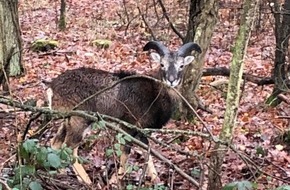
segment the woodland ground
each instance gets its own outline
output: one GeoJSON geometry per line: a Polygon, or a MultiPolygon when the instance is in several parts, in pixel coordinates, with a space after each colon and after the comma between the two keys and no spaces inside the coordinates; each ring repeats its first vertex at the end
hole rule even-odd
{"type": "MultiPolygon", "coordinates": [[[[28,0],[20,1],[19,14],[24,48],[23,57],[23,64],[25,68],[25,75],[11,80],[10,86],[14,97],[20,101],[35,99],[40,104],[45,101],[44,86],[41,81],[51,79],[66,70],[84,66],[113,71],[120,70],[134,70],[140,73],[146,73],[157,66],[150,63],[148,55],[142,51],[143,45],[150,39],[149,34],[139,17],[133,20],[127,30],[126,25],[127,18],[132,18],[139,12],[134,8],[136,1],[129,1],[126,5],[130,14],[125,15],[123,2],[119,0],[104,0],[100,1],[90,0],[69,0],[67,14],[68,18],[67,29],[61,33],[57,28],[56,20],[58,15],[59,4],[48,0],[28,0]],[[45,37],[56,40],[60,43],[55,54],[33,52],[28,49],[32,41],[45,37]],[[90,43],[96,39],[110,39],[113,43],[109,48],[105,49],[94,46],[90,43]]],[[[290,184],[290,162],[289,149],[284,145],[274,144],[272,140],[289,127],[289,121],[285,119],[279,119],[278,116],[290,116],[289,104],[283,103],[275,108],[266,108],[263,103],[272,91],[272,86],[258,86],[247,81],[243,88],[233,143],[241,153],[252,159],[258,167],[269,175],[262,174],[253,166],[242,161],[236,153],[229,151],[224,162],[222,177],[224,183],[240,180],[250,180],[258,183],[258,189],[273,189],[283,184],[290,184]],[[257,149],[266,151],[266,155],[257,154],[257,149]]],[[[245,63],[245,72],[261,76],[271,76],[271,71],[273,64],[275,41],[273,34],[273,23],[268,15],[264,13],[261,23],[257,23],[250,40],[245,63]]],[[[229,67],[231,56],[230,50],[239,26],[236,13],[229,9],[220,9],[220,20],[216,27],[206,58],[205,67],[229,67]]],[[[189,151],[194,151],[201,157],[187,158],[171,150],[154,145],[161,152],[186,171],[190,171],[206,163],[210,154],[212,143],[200,137],[193,136],[154,134],[159,140],[166,142],[179,149],[189,151]]],[[[226,88],[221,86],[215,88],[210,84],[225,77],[209,76],[211,77],[203,77],[198,92],[200,97],[213,113],[212,114],[198,110],[199,115],[206,123],[213,134],[218,135],[222,125],[225,108],[226,88]]],[[[12,167],[16,160],[11,157],[14,153],[16,145],[16,134],[23,131],[29,119],[30,113],[17,111],[10,108],[10,112],[0,123],[1,128],[0,139],[0,169],[12,167]]],[[[97,174],[105,163],[103,149],[111,143],[104,140],[91,143],[93,148],[81,151],[81,155],[92,161],[85,167],[96,181],[97,174]]],[[[164,21],[161,21],[152,27],[158,38],[174,48],[180,44],[180,40],[172,33],[164,21]]],[[[165,127],[173,129],[187,129],[201,131],[206,133],[198,120],[193,124],[181,121],[172,121],[165,127]]],[[[186,9],[175,10],[173,6],[179,6],[176,1],[167,1],[166,5],[171,17],[180,24],[180,28],[184,27],[183,17],[186,9]]],[[[169,179],[169,169],[161,162],[156,159],[156,165],[162,181],[167,183],[169,179]]],[[[175,176],[174,189],[195,189],[178,175],[175,176]]],[[[43,142],[48,142],[51,132],[42,137],[43,142]]],[[[152,22],[154,15],[149,12],[148,21],[152,22]]],[[[144,12],[146,3],[138,4],[144,12]]],[[[204,187],[206,185],[207,169],[205,169],[205,178],[204,187]]],[[[8,110],[6,106],[0,104],[1,109],[8,110]]],[[[32,126],[37,126],[37,121],[32,126]]]]}

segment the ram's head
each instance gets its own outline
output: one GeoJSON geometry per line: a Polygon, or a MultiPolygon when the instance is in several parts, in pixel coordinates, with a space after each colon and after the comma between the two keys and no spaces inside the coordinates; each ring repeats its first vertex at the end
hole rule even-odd
{"type": "Polygon", "coordinates": [[[174,87],[178,86],[181,83],[184,71],[184,67],[189,64],[193,62],[194,58],[195,57],[191,55],[192,50],[198,51],[196,52],[201,53],[201,49],[199,45],[193,42],[187,43],[182,46],[176,51],[171,51],[161,43],[157,41],[150,41],[144,46],[143,51],[147,51],[151,49],[155,50],[157,53],[153,52],[152,51],[150,55],[153,61],[158,62],[160,65],[160,76],[162,81],[171,86],[174,87]]]}

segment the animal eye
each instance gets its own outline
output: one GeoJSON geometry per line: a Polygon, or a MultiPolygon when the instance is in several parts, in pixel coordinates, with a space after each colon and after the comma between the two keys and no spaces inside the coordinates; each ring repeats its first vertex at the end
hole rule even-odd
{"type": "Polygon", "coordinates": [[[185,65],[180,65],[181,70],[184,66],[185,65]]]}
{"type": "Polygon", "coordinates": [[[165,64],[160,64],[163,69],[164,65],[165,64]]]}

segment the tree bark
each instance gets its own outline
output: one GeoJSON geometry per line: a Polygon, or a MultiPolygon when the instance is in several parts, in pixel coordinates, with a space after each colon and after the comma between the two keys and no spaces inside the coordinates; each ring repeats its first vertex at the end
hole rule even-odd
{"type": "MultiPolygon", "coordinates": [[[[197,43],[201,46],[202,52],[200,55],[196,55],[196,60],[193,64],[189,65],[185,74],[185,78],[183,82],[181,91],[183,96],[185,97],[194,108],[198,108],[198,102],[195,94],[195,90],[197,89],[200,79],[202,75],[202,71],[204,63],[204,58],[207,50],[210,44],[211,38],[216,24],[218,19],[218,2],[215,0],[191,0],[190,5],[188,25],[188,30],[186,36],[183,40],[183,43],[192,42],[192,41],[197,43]]],[[[179,110],[181,114],[189,119],[192,117],[192,113],[187,111],[187,107],[185,105],[181,105],[179,110]]]]}
{"type": "Polygon", "coordinates": [[[0,85],[2,84],[5,91],[8,86],[8,81],[6,81],[8,76],[14,76],[22,74],[23,70],[21,63],[21,39],[19,23],[18,14],[18,0],[0,0],[0,80],[0,85]],[[4,72],[6,73],[4,76],[4,72]]]}
{"type": "MultiPolygon", "coordinates": [[[[240,94],[240,87],[242,78],[244,61],[245,54],[251,30],[255,16],[256,11],[258,2],[250,0],[244,0],[243,9],[243,13],[241,16],[241,23],[236,41],[234,46],[233,53],[233,57],[231,63],[230,70],[230,74],[229,85],[227,95],[225,117],[223,124],[222,130],[219,137],[221,141],[230,143],[232,139],[233,129],[234,131],[235,123],[238,109],[240,94]]],[[[210,159],[209,181],[207,190],[222,189],[222,183],[220,177],[222,173],[222,166],[224,157],[226,153],[226,146],[217,143],[214,148],[213,153],[210,159]]]]}
{"type": "Polygon", "coordinates": [[[60,12],[59,27],[60,30],[64,30],[66,27],[66,13],[65,15],[66,9],[66,0],[61,0],[60,12]]]}
{"type": "Polygon", "coordinates": [[[290,33],[290,2],[289,0],[285,0],[285,1],[282,9],[282,5],[276,0],[275,2],[274,0],[274,7],[275,29],[276,46],[275,55],[275,61],[274,65],[273,76],[275,83],[275,85],[272,93],[268,99],[266,100],[266,104],[271,105],[269,106],[274,106],[278,105],[281,101],[277,96],[281,93],[287,91],[289,91],[289,86],[290,88],[289,82],[290,82],[287,76],[287,75],[289,68],[287,68],[286,61],[286,57],[288,50],[289,41],[290,33]]]}

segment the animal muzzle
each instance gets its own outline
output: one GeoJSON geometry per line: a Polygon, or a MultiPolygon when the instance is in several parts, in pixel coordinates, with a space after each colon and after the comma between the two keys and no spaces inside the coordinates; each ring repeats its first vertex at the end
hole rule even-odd
{"type": "Polygon", "coordinates": [[[166,84],[172,87],[175,87],[180,84],[180,79],[174,76],[175,75],[170,75],[166,78],[165,82],[166,84]]]}

